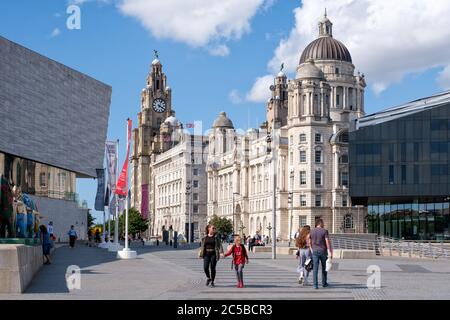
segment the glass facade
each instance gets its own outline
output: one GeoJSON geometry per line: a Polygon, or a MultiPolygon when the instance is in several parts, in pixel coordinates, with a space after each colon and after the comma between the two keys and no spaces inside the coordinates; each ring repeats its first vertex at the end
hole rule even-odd
{"type": "Polygon", "coordinates": [[[76,193],[76,174],[72,172],[36,162],[20,158],[15,156],[0,152],[0,175],[4,176],[9,182],[11,186],[18,186],[22,192],[31,195],[79,202],[78,196],[76,193]]]}
{"type": "Polygon", "coordinates": [[[368,206],[368,232],[390,237],[411,240],[450,240],[450,218],[449,214],[450,192],[450,103],[443,104],[420,110],[404,116],[397,114],[383,121],[361,126],[356,130],[350,132],[349,157],[349,189],[353,204],[368,206]]]}
{"type": "Polygon", "coordinates": [[[396,204],[384,203],[372,204],[368,206],[368,233],[376,233],[388,237],[409,240],[450,240],[450,201],[445,202],[422,203],[416,202],[396,204]]]}

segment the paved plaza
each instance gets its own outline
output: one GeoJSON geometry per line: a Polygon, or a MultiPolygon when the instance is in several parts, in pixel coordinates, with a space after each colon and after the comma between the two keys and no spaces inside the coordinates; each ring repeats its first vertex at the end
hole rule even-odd
{"type": "Polygon", "coordinates": [[[450,299],[450,262],[446,260],[423,260],[403,258],[378,258],[370,260],[339,260],[335,259],[333,269],[329,274],[330,288],[315,290],[310,286],[303,287],[298,284],[296,269],[297,261],[294,256],[278,255],[277,260],[273,261],[269,253],[250,253],[250,263],[245,267],[244,276],[246,288],[242,289],[235,288],[235,276],[231,268],[231,258],[222,259],[218,264],[215,288],[205,287],[201,260],[197,258],[198,249],[186,248],[174,249],[166,246],[154,247],[134,247],[138,252],[138,260],[117,260],[115,254],[99,248],[91,248],[80,244],[73,249],[63,245],[54,252],[52,265],[42,267],[25,293],[20,295],[0,295],[0,299],[125,299],[175,299],[179,300],[192,299],[258,299],[344,300],[423,299],[450,299]],[[69,291],[65,281],[66,268],[72,264],[81,267],[81,289],[69,291]],[[381,289],[369,290],[366,285],[368,276],[367,267],[375,264],[381,268],[381,289]]]}

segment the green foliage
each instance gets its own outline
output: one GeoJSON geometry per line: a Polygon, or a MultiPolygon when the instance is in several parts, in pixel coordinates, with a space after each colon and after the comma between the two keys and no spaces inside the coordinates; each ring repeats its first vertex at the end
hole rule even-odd
{"type": "Polygon", "coordinates": [[[90,211],[88,211],[87,216],[87,229],[89,229],[94,225],[95,219],[92,215],[90,211]]]}
{"type": "Polygon", "coordinates": [[[216,215],[215,215],[210,219],[209,223],[215,226],[217,231],[219,234],[223,234],[225,233],[230,234],[233,230],[232,222],[226,218],[224,216],[223,218],[219,217],[216,215]]]}
{"type": "MultiPolygon", "coordinates": [[[[129,219],[128,234],[135,235],[140,232],[145,232],[148,228],[148,221],[142,218],[141,213],[135,208],[130,208],[128,213],[129,215],[129,219]]],[[[119,216],[119,235],[124,237],[125,229],[125,211],[119,216]]],[[[115,221],[111,220],[111,230],[110,235],[114,237],[115,225],[115,221]]],[[[108,231],[108,223],[106,223],[106,228],[108,231]]]]}

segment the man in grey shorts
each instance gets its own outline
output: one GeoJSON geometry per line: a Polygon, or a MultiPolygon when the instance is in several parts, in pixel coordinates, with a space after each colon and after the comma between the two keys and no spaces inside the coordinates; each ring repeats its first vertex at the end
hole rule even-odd
{"type": "Polygon", "coordinates": [[[312,252],[313,266],[313,280],[314,288],[318,290],[318,278],[319,260],[322,268],[322,284],[323,288],[328,287],[327,279],[326,264],[329,252],[331,258],[333,257],[333,253],[329,237],[328,230],[324,229],[324,224],[322,219],[317,219],[315,224],[315,228],[310,232],[309,246],[312,252]]]}

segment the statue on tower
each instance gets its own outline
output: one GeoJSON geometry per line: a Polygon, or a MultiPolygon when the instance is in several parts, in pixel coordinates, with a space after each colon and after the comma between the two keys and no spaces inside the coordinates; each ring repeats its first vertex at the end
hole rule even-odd
{"type": "Polygon", "coordinates": [[[155,59],[159,59],[159,54],[158,50],[155,49],[153,50],[155,59]]]}

